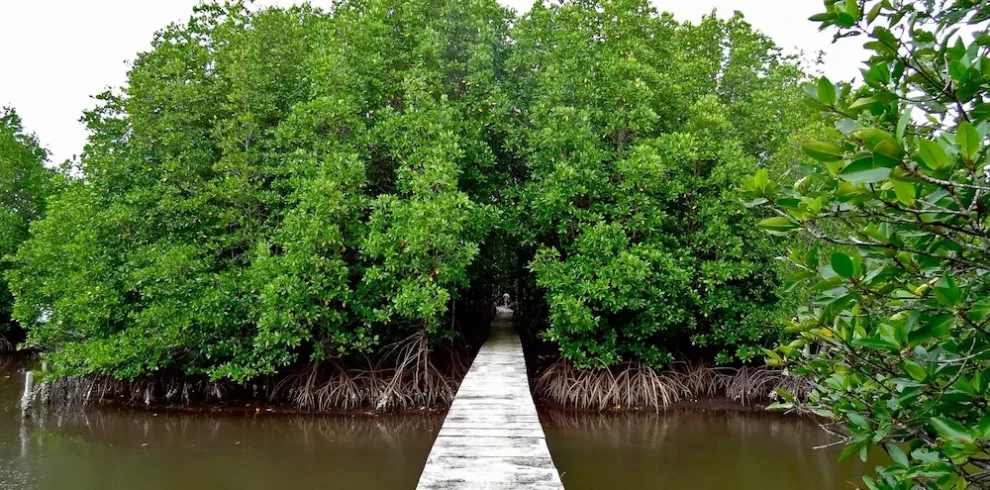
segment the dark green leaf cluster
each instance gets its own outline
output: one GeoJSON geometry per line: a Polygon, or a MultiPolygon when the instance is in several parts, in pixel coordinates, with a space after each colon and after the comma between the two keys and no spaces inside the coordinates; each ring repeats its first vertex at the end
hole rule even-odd
{"type": "Polygon", "coordinates": [[[5,272],[10,266],[10,255],[15,253],[20,244],[28,238],[29,225],[44,215],[47,197],[54,191],[57,184],[54,171],[46,168],[47,154],[33,135],[25,133],[20,118],[12,108],[0,108],[0,333],[11,327],[11,316],[14,300],[3,277],[5,272]]]}
{"type": "Polygon", "coordinates": [[[985,1],[871,1],[826,2],[827,11],[812,18],[825,28],[834,27],[837,37],[861,37],[872,54],[863,71],[863,86],[837,85],[824,77],[806,90],[817,106],[832,118],[841,134],[833,140],[807,143],[803,151],[816,162],[794,186],[779,185],[760,173],[746,181],[748,196],[775,208],[778,214],[759,224],[777,235],[800,230],[831,250],[825,254],[817,247],[790,254],[796,270],[789,281],[806,283],[816,296],[812,306],[801,309],[793,325],[794,341],[768,353],[772,364],[785,365],[814,381],[816,388],[806,405],[781,392],[787,407],[796,406],[845,424],[848,430],[846,457],[859,453],[864,459],[871,446],[883,446],[893,462],[864,484],[871,489],[990,488],[990,280],[990,206],[988,176],[990,122],[990,37],[986,36],[990,9],[985,1]]]}
{"type": "Polygon", "coordinates": [[[137,57],[124,90],[99,96],[102,105],[84,117],[92,134],[81,161],[84,178],[74,182],[52,203],[50,216],[32,228],[32,237],[20,250],[11,282],[18,297],[16,316],[32,325],[29,342],[46,347],[61,374],[102,373],[129,379],[168,369],[240,381],[272,372],[296,362],[366,354],[414,331],[426,330],[438,338],[450,335],[449,309],[463,287],[493,217],[486,204],[473,201],[467,191],[485,194],[484,183],[467,181],[469,166],[476,173],[496,160],[484,131],[499,96],[493,80],[503,55],[507,14],[494,0],[465,2],[368,0],[341,3],[329,14],[306,7],[252,11],[240,3],[200,6],[188,23],[169,26],[155,36],[152,50],[137,57]]]}
{"type": "Polygon", "coordinates": [[[772,259],[777,240],[751,228],[736,189],[739,177],[763,168],[780,174],[795,156],[792,135],[820,133],[813,110],[798,102],[803,75],[793,61],[737,15],[725,21],[709,15],[698,25],[682,24],[653,10],[645,0],[540,2],[519,22],[494,0],[352,0],[338,2],[329,13],[306,7],[254,11],[239,3],[202,5],[187,23],[172,25],[155,35],[151,51],[138,55],[125,88],[100,95],[101,105],[83,117],[92,134],[81,160],[81,178],[68,184],[16,256],[10,280],[17,297],[16,317],[32,326],[29,342],[46,348],[58,374],[99,373],[131,379],[166,370],[243,381],[303,362],[367,356],[414,332],[427,332],[435,340],[457,335],[457,300],[485,285],[534,278],[550,307],[545,336],[559,345],[563,356],[584,368],[638,361],[657,367],[683,349],[729,362],[753,360],[779,333],[771,324],[783,304],[772,259]]]}
{"type": "Polygon", "coordinates": [[[517,214],[524,240],[538,249],[531,265],[538,285],[545,289],[550,318],[545,337],[559,344],[563,355],[580,367],[598,367],[636,360],[657,367],[671,360],[677,349],[698,351],[722,363],[748,361],[761,356],[759,348],[776,342],[774,322],[780,305],[774,241],[754,231],[736,191],[739,177],[767,167],[779,172],[791,165],[790,136],[813,122],[813,114],[800,100],[802,73],[769,39],[755,31],[738,15],[726,20],[707,15],[698,25],[682,24],[656,12],[645,0],[537,4],[514,32],[517,45],[509,64],[511,84],[519,111],[513,133],[530,174],[519,191],[517,214]]]}

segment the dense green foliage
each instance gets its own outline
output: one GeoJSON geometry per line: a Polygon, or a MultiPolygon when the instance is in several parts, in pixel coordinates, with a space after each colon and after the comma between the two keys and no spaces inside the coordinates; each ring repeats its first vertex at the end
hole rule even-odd
{"type": "Polygon", "coordinates": [[[752,229],[736,190],[739,178],[760,168],[788,169],[791,135],[812,122],[811,114],[800,101],[801,72],[768,38],[758,33],[738,15],[725,21],[709,15],[699,25],[679,24],[668,15],[658,15],[645,0],[537,4],[515,31],[517,47],[509,64],[511,85],[521,112],[512,128],[528,174],[519,191],[518,215],[521,240],[538,248],[531,266],[549,306],[549,324],[545,337],[559,344],[563,356],[581,367],[602,367],[632,361],[658,367],[673,359],[676,349],[700,351],[719,362],[749,361],[760,356],[759,348],[775,341],[774,319],[779,309],[777,269],[771,265],[777,248],[768,237],[752,229]]]}
{"type": "Polygon", "coordinates": [[[470,280],[468,271],[491,220],[486,207],[471,200],[465,188],[484,193],[465,166],[492,166],[495,156],[484,139],[496,62],[501,56],[505,12],[495,2],[383,1],[345,2],[330,16],[305,7],[254,12],[239,4],[202,6],[186,25],[172,25],[155,36],[152,50],[138,56],[123,92],[102,94],[103,105],[85,116],[92,135],[81,162],[84,176],[52,202],[50,216],[33,229],[33,238],[21,248],[11,281],[18,296],[16,316],[33,324],[29,341],[49,348],[54,365],[62,374],[103,373],[130,379],[168,368],[241,381],[303,360],[362,354],[418,330],[448,336],[446,317],[453,301],[470,280]]]}
{"type": "Polygon", "coordinates": [[[44,216],[46,199],[54,189],[54,172],[46,167],[47,154],[34,136],[24,132],[20,118],[12,108],[0,108],[0,333],[11,327],[11,315],[14,301],[6,283],[2,278],[9,265],[8,257],[16,252],[19,245],[28,238],[28,225],[44,216]]]}
{"type": "Polygon", "coordinates": [[[990,37],[986,36],[990,9],[985,1],[826,1],[827,11],[812,18],[842,37],[861,35],[872,55],[863,71],[865,86],[835,85],[824,77],[808,90],[818,106],[833,118],[843,137],[804,145],[805,152],[817,161],[794,186],[783,186],[761,172],[746,181],[749,197],[776,208],[780,215],[763,221],[762,226],[778,234],[801,230],[833,251],[826,255],[817,248],[790,256],[797,269],[792,281],[807,281],[818,295],[812,307],[801,310],[792,330],[800,333],[793,342],[770,353],[772,363],[787,365],[815,383],[815,390],[806,404],[782,394],[788,403],[843,423],[848,430],[846,455],[866,455],[871,446],[882,445],[893,461],[874,478],[864,479],[868,489],[990,488],[990,280],[990,220],[988,175],[990,122],[990,37]]]}
{"type": "Polygon", "coordinates": [[[753,229],[736,191],[738,176],[763,168],[780,174],[794,156],[791,135],[817,133],[814,111],[799,103],[803,75],[794,62],[738,16],[724,20],[711,16],[694,26],[655,12],[645,0],[540,2],[518,22],[494,0],[349,0],[324,13],[308,7],[253,11],[240,3],[201,6],[187,23],[171,25],[155,36],[151,50],[138,56],[125,88],[100,95],[101,105],[84,116],[92,134],[80,162],[82,176],[52,201],[48,218],[34,225],[9,277],[17,298],[15,316],[31,326],[29,343],[44,347],[59,375],[99,373],[130,379],[165,371],[242,381],[314,360],[361,358],[415,334],[441,341],[458,335],[457,302],[503,288],[522,276],[537,283],[548,306],[544,336],[578,367],[599,367],[637,361],[657,368],[685,351],[724,363],[752,360],[780,334],[772,322],[782,307],[777,269],[771,263],[777,240],[753,229]]]}

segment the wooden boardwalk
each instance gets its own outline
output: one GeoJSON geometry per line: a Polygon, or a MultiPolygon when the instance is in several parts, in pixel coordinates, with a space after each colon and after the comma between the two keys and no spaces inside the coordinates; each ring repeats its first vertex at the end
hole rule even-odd
{"type": "Polygon", "coordinates": [[[562,490],[563,486],[548,451],[543,430],[530,392],[525,362],[519,337],[512,328],[512,312],[500,310],[494,321],[487,341],[482,347],[460,387],[432,449],[417,488],[421,490],[481,489],[562,490]]]}

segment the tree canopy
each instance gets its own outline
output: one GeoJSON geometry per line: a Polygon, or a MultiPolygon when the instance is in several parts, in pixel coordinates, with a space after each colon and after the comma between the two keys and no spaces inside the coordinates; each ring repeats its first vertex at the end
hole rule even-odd
{"type": "Polygon", "coordinates": [[[763,355],[758,349],[775,339],[774,321],[781,303],[777,270],[769,265],[777,253],[772,239],[753,230],[736,190],[739,177],[760,168],[781,172],[790,166],[790,135],[812,123],[814,116],[798,101],[803,72],[765,36],[755,31],[738,14],[726,20],[707,15],[698,25],[682,24],[655,11],[647,1],[538,3],[513,32],[516,43],[507,80],[520,111],[511,130],[528,176],[518,189],[517,217],[521,240],[537,249],[531,267],[549,305],[546,338],[560,345],[562,355],[580,367],[599,367],[634,361],[657,367],[671,361],[677,351],[698,350],[722,363],[755,360],[763,355]]]}
{"type": "Polygon", "coordinates": [[[103,373],[130,379],[168,368],[238,380],[266,374],[300,360],[364,354],[417,328],[444,337],[451,303],[469,282],[470,270],[491,220],[491,211],[468,195],[484,183],[469,181],[465,167],[474,166],[474,181],[495,158],[483,132],[496,91],[492,89],[508,14],[495,2],[381,1],[343,2],[329,15],[307,7],[251,11],[241,3],[200,6],[188,23],[171,25],[154,36],[153,49],[137,57],[125,88],[100,95],[101,105],[84,117],[92,134],[81,161],[83,175],[53,202],[50,217],[35,227],[31,241],[21,248],[11,282],[19,297],[17,316],[32,325],[30,342],[49,347],[56,367],[66,374],[103,373]]]}
{"type": "Polygon", "coordinates": [[[44,347],[58,375],[104,374],[128,380],[166,370],[243,382],[302,362],[359,358],[418,332],[436,341],[458,336],[457,303],[522,278],[536,283],[549,312],[538,328],[578,367],[614,366],[633,361],[658,367],[688,352],[726,363],[758,361],[759,347],[772,346],[780,333],[771,320],[783,312],[777,267],[770,265],[778,239],[753,230],[736,191],[739,176],[762,168],[783,173],[794,154],[790,135],[817,130],[815,112],[798,103],[804,75],[795,62],[738,16],[686,24],[653,10],[646,0],[539,2],[519,20],[494,0],[349,0],[326,12],[309,7],[253,10],[240,3],[201,5],[188,22],[171,25],[155,35],[151,50],[137,56],[125,87],[99,95],[100,105],[83,117],[92,134],[80,161],[80,175],[50,202],[48,217],[34,224],[8,276],[17,298],[14,316],[31,327],[28,343],[44,347]]]}
{"type": "MultiPolygon", "coordinates": [[[[19,245],[28,238],[29,225],[44,215],[47,196],[54,190],[53,171],[45,167],[47,153],[34,135],[25,132],[20,118],[13,108],[1,108],[0,113],[0,279],[10,266],[9,256],[15,253],[19,245]]],[[[0,332],[10,328],[12,320],[11,316],[14,300],[5,281],[0,280],[0,332]]]]}

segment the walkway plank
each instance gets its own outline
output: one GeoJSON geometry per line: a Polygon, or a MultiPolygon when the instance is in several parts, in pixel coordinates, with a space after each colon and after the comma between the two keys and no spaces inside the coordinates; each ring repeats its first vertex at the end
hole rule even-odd
{"type": "Polygon", "coordinates": [[[564,490],[546,445],[545,436],[530,393],[524,357],[519,338],[512,328],[511,312],[500,310],[493,323],[489,338],[478,354],[457,393],[429,456],[416,490],[564,490]]]}

